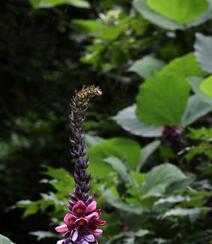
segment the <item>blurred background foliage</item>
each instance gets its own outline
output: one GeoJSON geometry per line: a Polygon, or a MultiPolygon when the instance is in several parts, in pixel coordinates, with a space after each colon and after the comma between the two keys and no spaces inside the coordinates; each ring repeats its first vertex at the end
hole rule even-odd
{"type": "Polygon", "coordinates": [[[1,234],[7,236],[16,243],[55,243],[58,237],[53,230],[55,225],[62,221],[66,206],[65,200],[73,187],[72,168],[69,139],[69,101],[75,90],[89,84],[99,85],[103,91],[103,96],[92,101],[85,124],[88,154],[91,164],[89,171],[92,175],[93,192],[108,222],[104,230],[105,234],[99,243],[123,243],[127,244],[142,243],[184,243],[197,244],[210,243],[212,239],[211,220],[212,190],[212,143],[211,115],[212,107],[212,0],[136,0],[132,1],[124,0],[19,0],[8,0],[1,3],[0,34],[1,79],[0,88],[1,119],[0,134],[0,224],[1,234]]]}

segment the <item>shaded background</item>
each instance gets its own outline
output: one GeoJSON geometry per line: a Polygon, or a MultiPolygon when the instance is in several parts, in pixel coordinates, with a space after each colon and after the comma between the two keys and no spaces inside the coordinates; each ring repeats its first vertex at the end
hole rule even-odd
{"type": "Polygon", "coordinates": [[[0,132],[0,187],[0,229],[2,233],[19,243],[37,243],[36,239],[27,234],[31,231],[40,229],[49,230],[47,218],[41,214],[25,219],[21,218],[23,211],[18,209],[10,209],[18,200],[25,199],[35,200],[39,198],[39,194],[48,190],[45,185],[40,184],[39,180],[44,177],[42,165],[63,166],[70,170],[68,114],[69,114],[69,101],[75,90],[80,88],[84,85],[91,84],[100,85],[104,93],[104,97],[92,103],[90,118],[95,121],[97,116],[91,111],[99,112],[99,116],[106,119],[101,123],[105,130],[98,129],[108,138],[112,132],[107,125],[106,116],[112,115],[132,99],[136,89],[130,88],[111,78],[106,78],[97,72],[89,70],[87,66],[79,62],[80,54],[83,49],[82,44],[75,41],[73,36],[74,34],[70,24],[73,18],[87,18],[95,15],[95,10],[84,10],[66,5],[50,9],[33,10],[30,4],[26,1],[7,0],[1,3],[0,17],[0,75],[1,79],[0,86],[0,113],[1,117],[0,132]]]}

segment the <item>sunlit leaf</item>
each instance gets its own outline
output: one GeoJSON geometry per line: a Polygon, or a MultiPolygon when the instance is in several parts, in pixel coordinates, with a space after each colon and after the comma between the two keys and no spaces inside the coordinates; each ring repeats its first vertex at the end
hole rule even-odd
{"type": "Polygon", "coordinates": [[[159,0],[161,1],[155,0],[147,0],[148,5],[151,9],[168,18],[181,24],[186,24],[190,22],[204,13],[208,8],[208,2],[205,0],[172,0],[166,1],[168,0],[159,0]]]}
{"type": "Polygon", "coordinates": [[[77,19],[72,21],[72,24],[83,32],[103,39],[108,39],[110,40],[115,39],[125,30],[128,25],[128,22],[125,22],[116,26],[114,25],[108,25],[102,22],[95,20],[89,20],[77,19]]]}
{"type": "MultiPolygon", "coordinates": [[[[203,7],[199,8],[193,12],[193,8],[191,12],[196,14],[196,13],[200,12],[200,15],[197,16],[197,18],[191,19],[193,20],[186,23],[188,24],[183,24],[160,14],[149,7],[147,3],[147,0],[134,0],[133,3],[134,7],[144,18],[148,20],[152,23],[160,27],[171,30],[183,29],[188,28],[199,25],[203,23],[212,17],[212,2],[208,0],[209,4],[209,8],[205,11],[201,13],[200,10],[202,9],[203,11],[203,7]]],[[[182,13],[180,12],[184,11],[181,6],[177,7],[177,9],[181,8],[177,14],[182,13]]],[[[166,1],[170,6],[169,5],[170,9],[172,6],[169,1],[164,0],[164,2],[166,1]]],[[[207,2],[205,0],[204,2],[203,2],[205,6],[205,1],[207,5],[207,2]]],[[[201,5],[204,7],[201,2],[200,6],[201,5]]],[[[189,15],[189,19],[191,15],[189,15]]],[[[160,3],[159,1],[156,2],[160,3]]],[[[189,11],[191,10],[190,8],[189,11]]]]}
{"type": "Polygon", "coordinates": [[[200,85],[200,90],[206,94],[208,96],[212,98],[212,76],[207,77],[209,78],[204,79],[200,85]]]}
{"type": "Polygon", "coordinates": [[[160,73],[167,74],[171,74],[176,76],[176,75],[184,77],[196,76],[200,76],[202,73],[201,69],[197,62],[194,54],[192,53],[190,53],[183,56],[179,57],[178,57],[173,60],[168,64],[164,66],[160,72],[160,73]]]}
{"type": "Polygon", "coordinates": [[[143,17],[156,25],[157,25],[163,28],[173,30],[179,29],[183,29],[183,26],[180,24],[167,18],[162,16],[156,12],[150,9],[147,4],[146,0],[134,0],[133,3],[134,7],[143,17]]]}
{"type": "Polygon", "coordinates": [[[186,106],[189,93],[189,87],[186,80],[187,77],[201,74],[201,71],[197,63],[193,54],[190,54],[177,58],[162,68],[162,70],[148,78],[140,87],[140,90],[137,99],[137,114],[139,119],[145,123],[155,125],[161,126],[166,125],[179,125],[186,106]]]}
{"type": "Polygon", "coordinates": [[[185,79],[181,77],[168,75],[159,74],[155,74],[148,79],[145,83],[140,86],[140,90],[137,99],[137,114],[140,120],[146,123],[159,126],[168,125],[179,125],[182,116],[184,112],[188,97],[189,93],[189,87],[185,79]]]}
{"type": "Polygon", "coordinates": [[[205,103],[212,105],[212,98],[208,96],[203,92],[200,89],[201,84],[202,82],[202,78],[198,77],[190,77],[189,79],[188,77],[188,82],[192,89],[195,94],[198,95],[201,100],[205,103]]]}
{"type": "Polygon", "coordinates": [[[34,8],[45,8],[57,6],[57,5],[70,4],[70,5],[82,8],[88,8],[90,5],[88,1],[84,0],[30,0],[31,3],[34,8]]]}

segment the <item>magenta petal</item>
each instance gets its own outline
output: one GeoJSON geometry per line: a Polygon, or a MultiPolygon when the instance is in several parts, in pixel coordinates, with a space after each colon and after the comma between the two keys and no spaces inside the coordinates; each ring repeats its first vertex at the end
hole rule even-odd
{"type": "Polygon", "coordinates": [[[102,231],[103,230],[97,229],[93,231],[94,236],[98,236],[102,234],[104,232],[102,231]]]}
{"type": "Polygon", "coordinates": [[[67,225],[60,225],[62,226],[58,226],[54,229],[59,233],[65,233],[69,230],[68,229],[67,225]]]}
{"type": "Polygon", "coordinates": [[[81,208],[86,208],[86,207],[85,203],[81,200],[78,200],[74,207],[81,208]]]}
{"type": "Polygon", "coordinates": [[[96,210],[97,205],[96,201],[91,202],[86,208],[86,211],[89,212],[89,213],[94,211],[95,210],[96,210]]]}
{"type": "Polygon", "coordinates": [[[85,218],[80,218],[76,220],[75,223],[76,225],[80,226],[87,225],[88,224],[88,220],[85,218]]]}
{"type": "Polygon", "coordinates": [[[69,214],[66,214],[64,218],[64,222],[68,225],[72,224],[76,219],[77,218],[73,215],[68,213],[69,214]]]}
{"type": "Polygon", "coordinates": [[[78,231],[77,230],[73,232],[75,233],[72,234],[72,238],[71,239],[72,241],[76,241],[78,237],[78,231]]]}
{"type": "Polygon", "coordinates": [[[64,218],[64,222],[68,225],[70,224],[70,215],[72,214],[66,214],[64,218]]]}
{"type": "Polygon", "coordinates": [[[83,238],[87,241],[90,242],[94,242],[95,240],[95,239],[94,235],[90,234],[91,235],[87,235],[83,238]]]}
{"type": "Polygon", "coordinates": [[[86,218],[89,222],[91,219],[98,219],[100,216],[98,212],[94,212],[90,214],[91,215],[86,216],[86,218]]]}
{"type": "Polygon", "coordinates": [[[84,213],[86,209],[86,206],[84,202],[80,200],[78,200],[76,204],[73,206],[72,211],[74,215],[76,215],[80,214],[80,215],[84,213]]]}
{"type": "Polygon", "coordinates": [[[96,225],[100,226],[104,226],[106,223],[106,221],[98,219],[95,221],[95,222],[96,225]]]}

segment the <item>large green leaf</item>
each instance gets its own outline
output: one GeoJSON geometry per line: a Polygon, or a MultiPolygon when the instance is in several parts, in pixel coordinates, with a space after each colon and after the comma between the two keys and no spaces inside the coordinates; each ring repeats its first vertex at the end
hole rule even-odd
{"type": "Polygon", "coordinates": [[[0,244],[13,244],[13,242],[11,241],[6,237],[0,234],[0,244]]]}
{"type": "Polygon", "coordinates": [[[142,148],[141,152],[141,156],[140,161],[137,167],[137,170],[140,171],[141,167],[145,164],[150,156],[157,150],[161,143],[159,140],[156,140],[148,144],[144,147],[142,148]]]}
{"type": "Polygon", "coordinates": [[[171,74],[184,77],[196,76],[200,76],[202,73],[201,69],[197,62],[193,53],[189,53],[181,57],[179,57],[173,60],[163,68],[160,72],[160,73],[167,74],[171,74]]]}
{"type": "Polygon", "coordinates": [[[84,0],[30,0],[31,4],[32,4],[33,8],[38,8],[53,7],[58,5],[69,4],[73,6],[79,7],[82,8],[88,8],[90,5],[88,1],[84,0]]]}
{"type": "MultiPolygon", "coordinates": [[[[198,17],[194,19],[190,22],[185,25],[184,23],[184,25],[169,18],[160,14],[149,7],[147,3],[147,0],[134,0],[133,3],[134,8],[146,19],[150,21],[152,23],[160,27],[171,30],[182,29],[183,29],[199,25],[199,24],[204,23],[204,22],[212,17],[212,1],[210,0],[209,1],[210,6],[209,7],[207,11],[206,11],[198,17]]],[[[160,3],[159,0],[158,3],[160,3]]],[[[169,1],[166,2],[169,3],[169,1]]],[[[182,11],[182,9],[179,10],[182,11]]]]}
{"type": "Polygon", "coordinates": [[[89,168],[89,172],[94,176],[99,177],[106,177],[108,173],[112,171],[112,167],[107,163],[104,160],[110,157],[116,157],[120,159],[124,162],[126,162],[131,169],[136,169],[137,164],[138,164],[140,156],[140,148],[139,144],[134,141],[130,139],[119,137],[121,138],[114,138],[106,140],[103,141],[88,150],[88,157],[91,163],[89,168]]]}
{"type": "Polygon", "coordinates": [[[194,47],[195,49],[195,54],[197,59],[201,66],[203,70],[209,73],[212,73],[212,61],[211,63],[212,57],[212,37],[210,36],[206,36],[200,33],[197,33],[196,35],[196,39],[194,47]]]}
{"type": "Polygon", "coordinates": [[[202,101],[211,105],[212,105],[212,98],[211,98],[205,94],[205,93],[200,90],[200,86],[202,82],[202,78],[200,77],[190,77],[189,79],[188,77],[188,82],[190,85],[194,93],[199,96],[199,97],[202,101]]]}
{"type": "Polygon", "coordinates": [[[208,96],[212,98],[212,76],[207,77],[209,78],[204,79],[200,85],[200,90],[208,96]]]}
{"type": "Polygon", "coordinates": [[[161,1],[155,0],[147,0],[148,5],[151,9],[168,18],[181,24],[186,24],[192,21],[196,18],[203,14],[208,8],[208,2],[205,0],[168,0],[170,1],[164,0],[159,0],[161,1]]]}
{"type": "Polygon", "coordinates": [[[197,63],[193,54],[190,54],[177,58],[164,67],[161,71],[155,74],[149,78],[140,86],[140,90],[137,99],[137,114],[139,119],[143,122],[147,124],[158,125],[179,125],[182,116],[186,106],[189,93],[189,87],[186,80],[186,77],[197,75],[201,75],[201,70],[197,63]]]}
{"type": "Polygon", "coordinates": [[[114,25],[108,25],[103,22],[102,22],[95,20],[90,20],[76,19],[72,21],[72,24],[85,33],[88,34],[104,39],[112,40],[117,38],[127,27],[129,23],[128,21],[123,22],[116,26],[114,25]]]}
{"type": "Polygon", "coordinates": [[[129,71],[135,72],[136,73],[142,77],[145,78],[149,77],[151,74],[155,72],[160,70],[164,65],[164,62],[160,60],[155,58],[155,57],[148,55],[143,58],[136,61],[135,61],[129,69],[129,71]]]}
{"type": "Polygon", "coordinates": [[[128,169],[124,163],[119,159],[115,157],[110,157],[104,160],[104,161],[110,165],[111,165],[111,166],[120,176],[123,180],[124,181],[129,181],[130,179],[129,175],[128,174],[128,169]]]}
{"type": "Polygon", "coordinates": [[[197,120],[198,119],[204,116],[210,112],[212,111],[212,105],[203,101],[199,95],[195,94],[195,95],[189,97],[188,103],[187,104],[186,109],[182,118],[181,125],[183,127],[185,127],[191,124],[197,120]]]}
{"type": "Polygon", "coordinates": [[[157,137],[161,136],[163,128],[145,124],[138,119],[135,112],[136,108],[136,105],[132,105],[132,106],[126,108],[118,112],[118,114],[112,118],[122,127],[122,128],[134,135],[146,137],[157,137]]]}
{"type": "Polygon", "coordinates": [[[133,214],[139,215],[142,214],[143,210],[144,209],[140,206],[139,206],[132,204],[126,203],[122,201],[118,198],[115,198],[112,193],[111,189],[107,189],[106,191],[102,191],[102,194],[105,199],[110,205],[119,210],[133,214]]]}
{"type": "Polygon", "coordinates": [[[137,97],[137,114],[140,120],[144,122],[144,123],[161,126],[162,125],[179,125],[182,116],[186,105],[189,93],[189,86],[186,81],[185,78],[176,76],[160,74],[156,74],[150,78],[143,84],[141,85],[139,93],[137,97]]]}
{"type": "Polygon", "coordinates": [[[178,23],[167,18],[162,16],[156,12],[150,9],[147,4],[146,1],[147,0],[134,0],[133,3],[134,8],[146,19],[155,24],[163,28],[173,30],[179,29],[183,29],[183,26],[178,23]]]}
{"type": "Polygon", "coordinates": [[[143,194],[148,195],[159,195],[164,194],[169,187],[173,184],[183,181],[187,179],[186,175],[178,168],[174,165],[166,163],[155,167],[149,172],[145,175],[145,179],[143,184],[142,186],[142,190],[143,194]]]}

